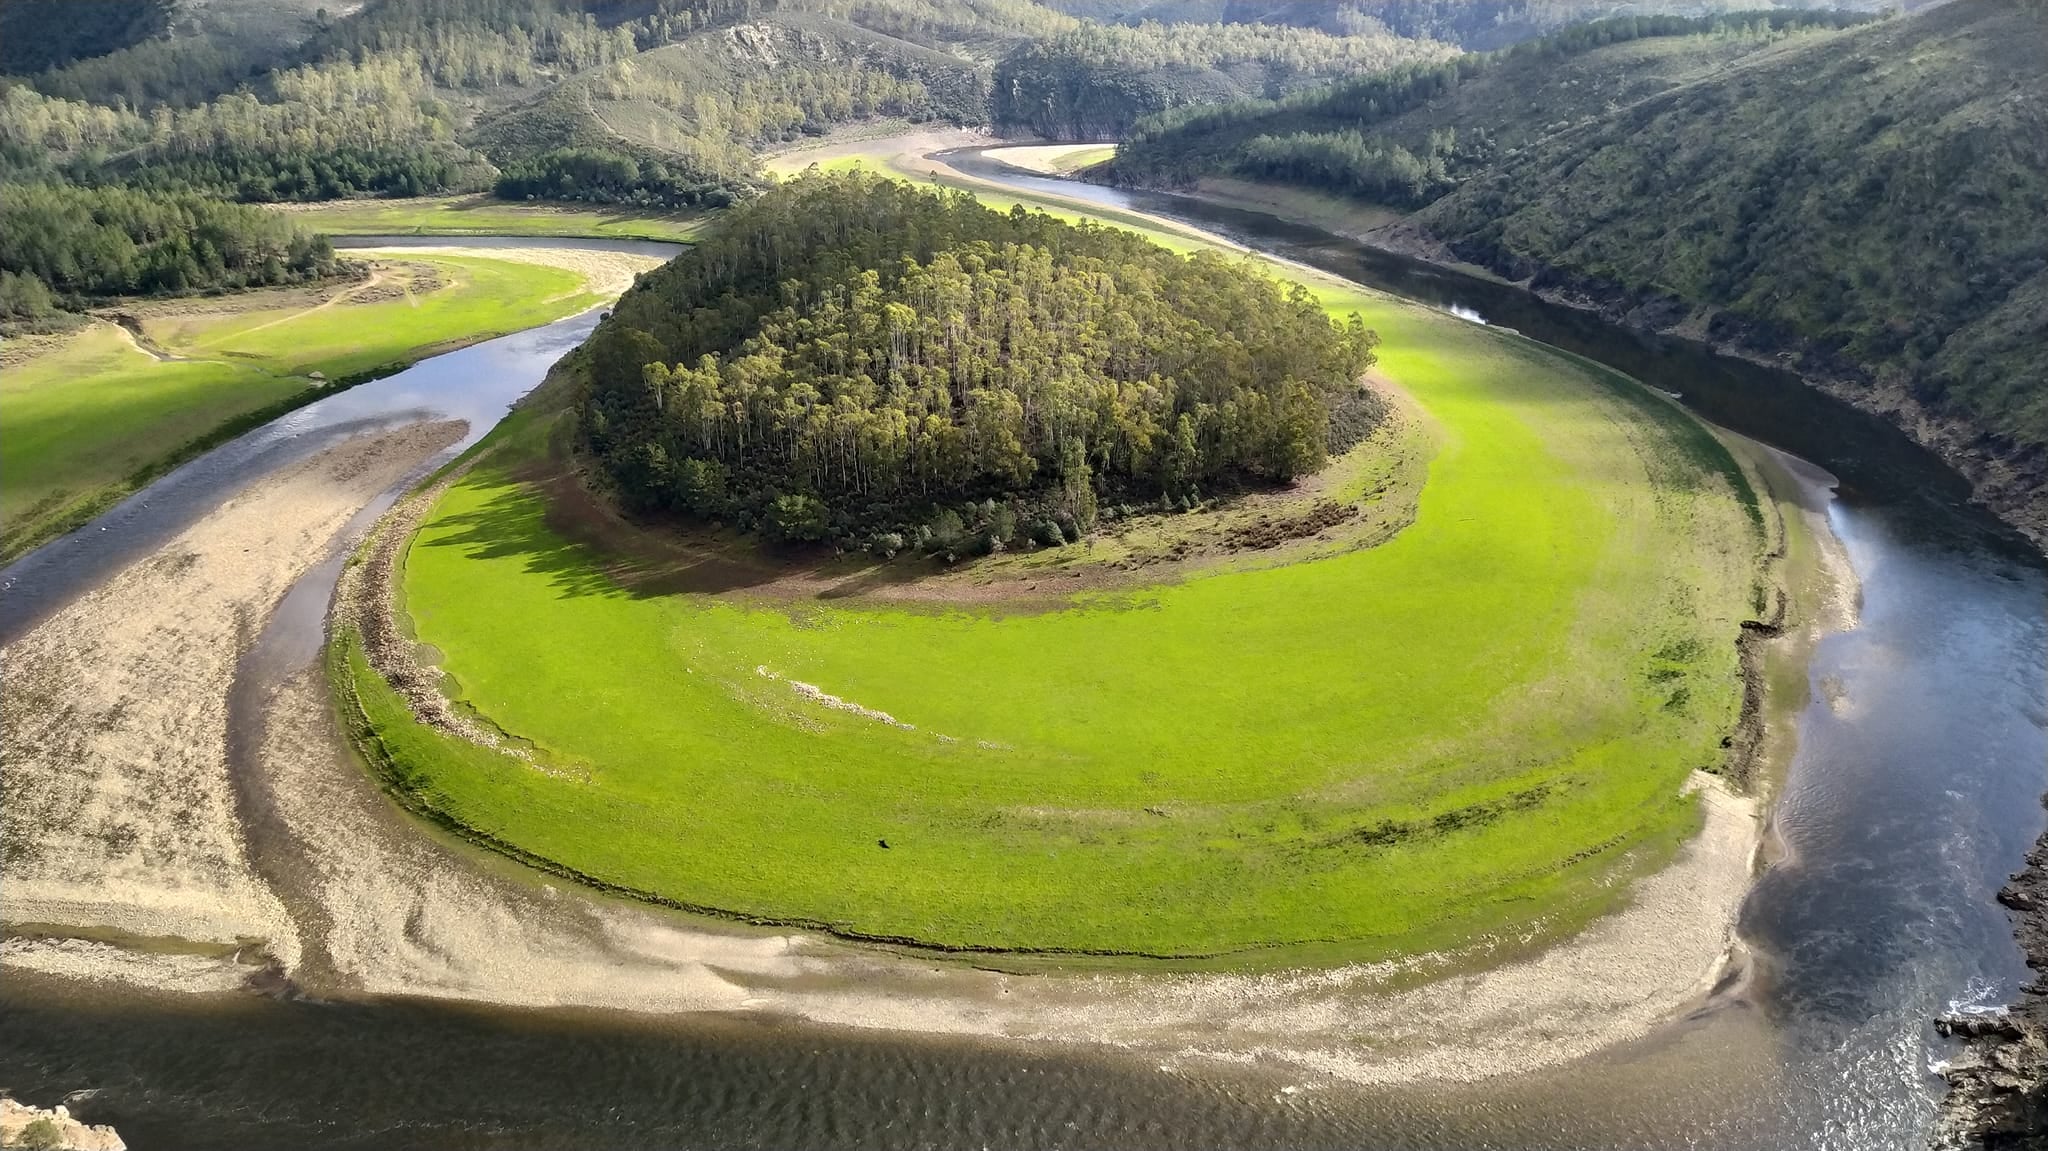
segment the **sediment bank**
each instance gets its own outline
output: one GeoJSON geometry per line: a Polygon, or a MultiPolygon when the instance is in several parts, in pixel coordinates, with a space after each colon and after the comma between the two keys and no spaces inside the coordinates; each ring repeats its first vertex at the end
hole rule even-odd
{"type": "Polygon", "coordinates": [[[438,422],[355,439],[263,478],[157,551],[58,612],[1,652],[9,685],[0,702],[0,743],[7,748],[8,800],[0,817],[8,879],[0,889],[0,919],[15,924],[54,924],[259,949],[289,968],[296,960],[299,943],[281,904],[249,867],[227,763],[227,698],[239,656],[292,584],[329,551],[337,534],[362,507],[461,436],[462,424],[438,422]]]}

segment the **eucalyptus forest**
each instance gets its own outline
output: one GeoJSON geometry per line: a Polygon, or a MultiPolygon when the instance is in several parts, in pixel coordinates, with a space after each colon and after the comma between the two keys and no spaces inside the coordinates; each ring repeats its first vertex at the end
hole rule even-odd
{"type": "Polygon", "coordinates": [[[802,176],[736,208],[720,231],[625,296],[589,346],[590,394],[580,417],[585,437],[629,504],[763,529],[785,542],[831,540],[888,551],[926,544],[940,551],[988,550],[1040,534],[1057,543],[1092,528],[1104,497],[1186,501],[1219,486],[1293,481],[1369,433],[1379,402],[1361,383],[1377,339],[1356,315],[1337,325],[1299,285],[1287,290],[1251,267],[1207,252],[1188,260],[1121,230],[1065,223],[1040,213],[989,211],[962,193],[918,191],[881,177],[802,176]]]}

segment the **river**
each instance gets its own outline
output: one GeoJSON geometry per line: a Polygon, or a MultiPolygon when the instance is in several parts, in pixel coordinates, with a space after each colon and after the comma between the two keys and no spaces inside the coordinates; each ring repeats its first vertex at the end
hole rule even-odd
{"type": "MultiPolygon", "coordinates": [[[[326,1002],[297,997],[169,998],[11,973],[0,985],[0,1085],[44,1106],[80,1089],[73,1111],[118,1126],[133,1147],[508,1148],[587,1147],[1038,1147],[1651,1148],[1909,1148],[1923,1146],[1939,1084],[1930,1067],[1950,1050],[1928,1021],[1951,1006],[2002,1002],[2025,974],[1994,892],[2041,829],[2048,768],[2048,574],[2013,534],[1966,504],[1963,482],[1891,428],[1768,370],[1603,324],[1503,286],[1457,276],[1254,214],[1022,176],[971,155],[952,161],[980,178],[1182,218],[1262,249],[1555,344],[1636,375],[1717,422],[1827,467],[1842,483],[1827,515],[1862,583],[1858,626],[1823,639],[1813,656],[1798,743],[1775,806],[1783,857],[1757,884],[1741,920],[1758,974],[1708,1010],[1648,1038],[1555,1071],[1467,1086],[1302,1089],[1254,1069],[1172,1069],[1100,1052],[857,1033],[745,1018],[489,1008],[418,1000],[326,1002]]],[[[587,315],[455,352],[309,406],[177,470],[88,526],[0,571],[0,638],[10,635],[275,466],[361,428],[438,413],[468,418],[475,438],[590,329],[587,315]]],[[[287,609],[316,619],[331,565],[287,609]]]]}

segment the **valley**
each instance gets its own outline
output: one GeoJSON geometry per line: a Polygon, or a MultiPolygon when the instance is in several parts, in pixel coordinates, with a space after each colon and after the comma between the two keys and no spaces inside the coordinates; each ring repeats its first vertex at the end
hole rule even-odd
{"type": "Polygon", "coordinates": [[[1733,11],[1688,0],[1125,4],[1081,0],[373,0],[349,6],[142,0],[121,13],[0,0],[0,664],[1,1095],[93,1124],[29,1135],[150,1146],[1085,1146],[1715,1148],[2028,1147],[2046,1122],[2033,878],[2048,741],[2032,278],[2043,255],[2037,0],[1733,11]]]}

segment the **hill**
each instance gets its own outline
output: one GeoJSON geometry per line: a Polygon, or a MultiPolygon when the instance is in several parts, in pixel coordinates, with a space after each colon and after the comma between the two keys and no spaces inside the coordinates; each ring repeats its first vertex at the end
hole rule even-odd
{"type": "Polygon", "coordinates": [[[2038,493],[2048,470],[2048,146],[2048,7],[2035,0],[1959,0],[1923,14],[1761,55],[1708,81],[1682,86],[1531,146],[1422,212],[1412,226],[1458,255],[1542,287],[1580,295],[1654,326],[1682,326],[1753,354],[1798,353],[1801,370],[1861,404],[1882,410],[1972,472],[1987,499],[2037,531],[2048,524],[2038,493]]]}
{"type": "Polygon", "coordinates": [[[0,71],[11,73],[31,72],[108,54],[166,33],[174,16],[173,0],[6,0],[0,3],[0,71]]]}
{"type": "Polygon", "coordinates": [[[1286,94],[1345,76],[1420,61],[1442,61],[1456,52],[1450,46],[1426,40],[1405,39],[1374,28],[1340,36],[1304,29],[1253,24],[1164,24],[1149,21],[1135,27],[1091,23],[1026,47],[998,65],[993,82],[991,116],[998,127],[1059,139],[1086,140],[1123,137],[1140,118],[1174,108],[1286,94]]]}
{"type": "MultiPolygon", "coordinates": [[[[101,29],[72,46],[23,57],[0,84],[0,176],[200,191],[253,202],[497,189],[502,196],[676,206],[723,203],[754,185],[754,158],[760,150],[864,122],[928,122],[1063,134],[1121,132],[1140,116],[1166,108],[1290,91],[1340,74],[1447,55],[1451,49],[1369,28],[1347,36],[1279,26],[1186,23],[1128,28],[1091,23],[1026,0],[377,0],[331,12],[299,0],[265,9],[248,0],[162,3],[151,20],[101,29]]],[[[11,0],[0,19],[26,28],[61,22],[61,10],[35,0],[11,0]]]]}
{"type": "Polygon", "coordinates": [[[1151,186],[1186,187],[1207,176],[1234,175],[1278,182],[1405,207],[1420,207],[1535,142],[1661,92],[1702,79],[1753,53],[1863,19],[1844,14],[1782,14],[1708,18],[1628,17],[1583,25],[1501,51],[1400,67],[1301,92],[1287,98],[1178,109],[1140,122],[1099,176],[1113,182],[1151,186]]]}
{"type": "Polygon", "coordinates": [[[792,543],[829,539],[892,554],[913,540],[937,552],[987,551],[1032,538],[1057,544],[1092,526],[1099,497],[1197,499],[1201,489],[1302,477],[1371,431],[1380,407],[1360,384],[1377,339],[1357,321],[1333,325],[1318,302],[1213,253],[1186,259],[1121,230],[1071,225],[1042,214],[994,212],[960,192],[931,192],[857,173],[801,176],[736,209],[716,232],[629,292],[588,344],[589,391],[580,411],[584,440],[627,505],[755,528],[792,543]]]}
{"type": "Polygon", "coordinates": [[[1472,51],[1491,51],[1545,35],[1572,24],[1623,16],[1671,15],[1701,17],[1743,10],[1828,8],[1874,12],[1903,7],[1909,11],[1935,0],[1839,0],[1825,5],[1793,0],[1572,0],[1305,0],[1045,0],[1050,6],[1075,15],[1105,21],[1190,21],[1235,24],[1253,23],[1308,28],[1346,35],[1372,31],[1451,43],[1472,51]]]}
{"type": "Polygon", "coordinates": [[[1440,67],[1397,70],[1288,99],[1188,110],[1142,124],[1101,176],[1126,183],[1185,187],[1222,174],[1301,188],[1416,213],[1373,238],[1420,255],[1466,261],[1639,325],[1681,331],[1774,363],[1787,356],[1806,377],[1893,419],[1971,474],[1985,499],[2035,532],[2048,526],[2039,505],[2048,422],[2041,347],[2048,343],[2048,230],[2048,22],[2038,1],[1958,0],[1914,15],[1836,31],[1837,18],[1777,13],[1766,26],[1747,15],[1712,22],[1610,21],[1440,67]]]}

